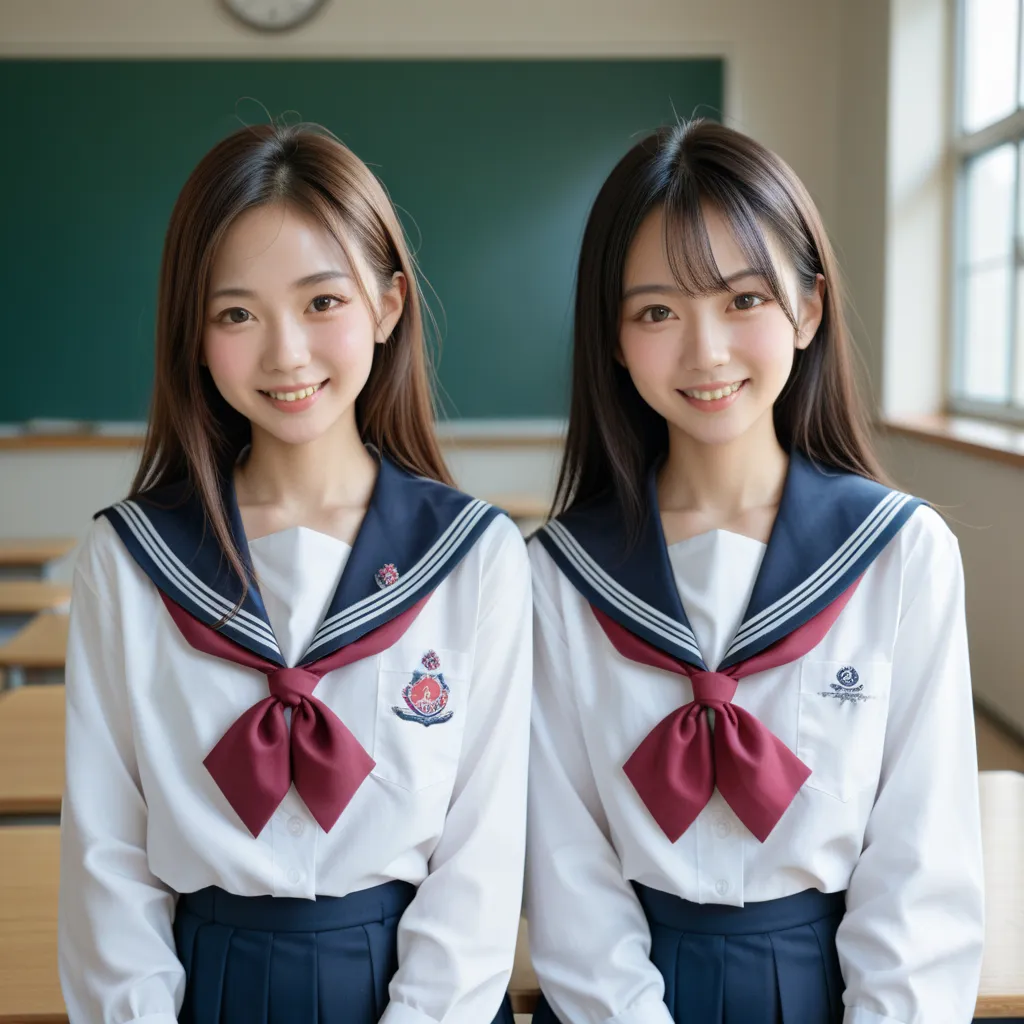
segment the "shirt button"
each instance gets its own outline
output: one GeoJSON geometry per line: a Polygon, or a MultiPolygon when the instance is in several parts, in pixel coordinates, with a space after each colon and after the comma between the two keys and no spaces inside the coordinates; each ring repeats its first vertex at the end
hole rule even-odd
{"type": "Polygon", "coordinates": [[[304,828],[304,823],[299,817],[293,816],[288,820],[288,830],[290,834],[296,837],[302,835],[304,828]]]}
{"type": "Polygon", "coordinates": [[[289,884],[294,885],[298,885],[302,878],[301,872],[294,868],[289,871],[287,877],[289,884]]]}
{"type": "Polygon", "coordinates": [[[727,894],[730,888],[729,883],[725,880],[718,880],[715,886],[716,891],[719,896],[723,896],[727,894]]]}
{"type": "Polygon", "coordinates": [[[731,832],[731,825],[728,820],[724,818],[717,819],[715,826],[715,832],[717,836],[723,838],[729,836],[731,832]]]}

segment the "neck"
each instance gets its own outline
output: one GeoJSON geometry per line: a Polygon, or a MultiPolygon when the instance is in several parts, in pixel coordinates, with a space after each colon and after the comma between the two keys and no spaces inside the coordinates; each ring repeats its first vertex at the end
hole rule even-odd
{"type": "Polygon", "coordinates": [[[778,506],[788,470],[789,457],[779,444],[769,410],[765,419],[734,440],[725,444],[703,444],[669,425],[669,452],[658,478],[659,505],[662,511],[700,512],[710,519],[726,522],[755,509],[778,506]]]}
{"type": "Polygon", "coordinates": [[[360,439],[353,412],[352,416],[341,420],[324,435],[306,444],[288,444],[254,425],[251,447],[245,462],[235,473],[236,491],[239,505],[274,507],[297,521],[306,521],[325,511],[342,507],[366,507],[370,501],[377,474],[377,464],[360,439]]]}

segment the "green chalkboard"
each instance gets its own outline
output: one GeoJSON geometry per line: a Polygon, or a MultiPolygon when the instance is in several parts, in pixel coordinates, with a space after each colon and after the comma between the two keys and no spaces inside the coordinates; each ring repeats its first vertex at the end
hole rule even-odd
{"type": "Polygon", "coordinates": [[[574,264],[586,211],[605,175],[635,139],[679,113],[721,117],[723,68],[719,59],[636,61],[1,61],[0,89],[5,117],[0,176],[0,289],[4,387],[0,389],[0,423],[44,416],[113,421],[145,419],[151,386],[154,300],[163,233],[175,197],[194,164],[218,139],[245,123],[283,116],[325,124],[374,167],[393,195],[436,297],[432,303],[444,330],[440,369],[446,414],[453,417],[545,417],[565,414],[574,264]]]}

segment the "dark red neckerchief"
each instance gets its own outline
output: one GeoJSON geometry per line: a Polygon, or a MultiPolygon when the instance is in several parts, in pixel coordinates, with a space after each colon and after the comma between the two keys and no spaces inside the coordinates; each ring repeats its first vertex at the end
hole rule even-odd
{"type": "Polygon", "coordinates": [[[258,836],[293,784],[322,830],[329,831],[376,763],[332,710],[311,694],[324,674],[390,648],[406,631],[426,603],[430,595],[391,620],[316,662],[293,668],[281,667],[251,652],[196,619],[164,595],[160,595],[181,633],[194,649],[263,672],[268,676],[270,695],[241,714],[203,761],[229,803],[253,836],[258,836]],[[284,713],[285,706],[292,708],[290,736],[284,713]]]}
{"type": "Polygon", "coordinates": [[[663,719],[640,744],[623,767],[626,775],[668,839],[674,843],[690,826],[709,801],[716,786],[741,821],[763,843],[812,771],[752,714],[731,702],[741,678],[795,661],[808,653],[823,639],[858,586],[859,579],[824,610],[766,650],[720,672],[702,671],[642,640],[594,606],[594,615],[616,650],[630,660],[689,677],[695,698],[663,719]],[[704,718],[705,708],[716,711],[713,735],[704,718]]]}

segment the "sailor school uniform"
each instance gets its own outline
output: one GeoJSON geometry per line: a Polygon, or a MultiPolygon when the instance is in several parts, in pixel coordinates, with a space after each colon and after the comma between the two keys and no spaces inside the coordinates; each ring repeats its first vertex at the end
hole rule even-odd
{"type": "Polygon", "coordinates": [[[983,936],[982,869],[975,747],[960,560],[956,540],[936,513],[916,499],[851,474],[822,469],[794,452],[769,544],[718,529],[665,547],[652,474],[649,484],[649,518],[633,548],[611,500],[578,507],[546,525],[532,541],[535,665],[526,895],[533,961],[546,999],[534,1020],[585,1024],[840,1024],[958,1024],[970,1020],[978,988],[983,936]]]}
{"type": "Polygon", "coordinates": [[[517,528],[495,508],[440,484],[410,475],[384,457],[368,511],[353,545],[300,526],[247,542],[231,486],[225,488],[231,528],[253,582],[235,615],[241,587],[215,542],[195,493],[176,486],[117,504],[99,515],[76,566],[67,666],[67,776],[62,822],[59,966],[71,1024],[209,1024],[221,1020],[291,1024],[341,1018],[354,1024],[473,1024],[512,1017],[503,1001],[519,922],[524,843],[531,671],[530,581],[527,555],[517,528]]]}

